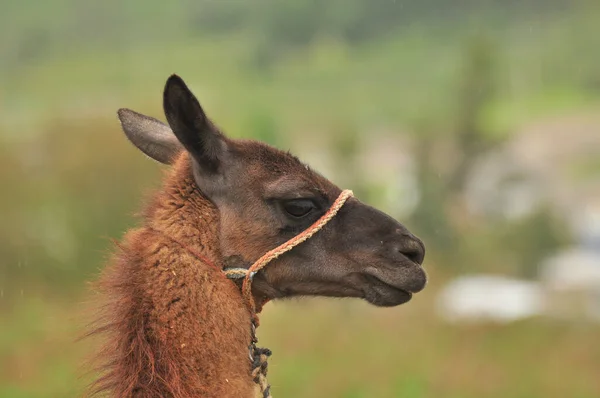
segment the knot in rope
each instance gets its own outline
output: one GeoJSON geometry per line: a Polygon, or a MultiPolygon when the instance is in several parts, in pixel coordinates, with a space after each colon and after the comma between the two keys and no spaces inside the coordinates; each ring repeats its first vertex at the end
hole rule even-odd
{"type": "Polygon", "coordinates": [[[270,350],[265,348],[259,348],[255,346],[252,361],[252,369],[251,374],[254,382],[259,385],[262,394],[262,398],[272,398],[270,391],[270,386],[268,382],[267,377],[268,358],[272,354],[270,350]]]}

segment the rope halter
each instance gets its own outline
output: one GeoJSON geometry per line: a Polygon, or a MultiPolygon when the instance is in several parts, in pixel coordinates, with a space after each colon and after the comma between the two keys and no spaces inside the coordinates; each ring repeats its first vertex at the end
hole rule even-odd
{"type": "Polygon", "coordinates": [[[256,273],[262,269],[272,261],[301,243],[307,240],[324,227],[338,212],[347,200],[349,198],[353,196],[353,191],[344,189],[334,202],[327,212],[323,214],[320,218],[304,231],[287,241],[266,253],[253,263],[248,269],[242,268],[230,268],[224,270],[226,276],[231,279],[239,279],[244,278],[242,286],[242,293],[250,309],[254,315],[256,311],[256,306],[251,291],[251,284],[256,273]]]}

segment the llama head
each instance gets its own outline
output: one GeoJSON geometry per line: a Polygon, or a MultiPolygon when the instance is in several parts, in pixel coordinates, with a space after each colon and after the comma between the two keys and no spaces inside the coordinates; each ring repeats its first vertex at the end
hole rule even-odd
{"type": "MultiPolygon", "coordinates": [[[[246,268],[266,252],[305,230],[329,208],[341,192],[339,188],[291,155],[259,142],[229,139],[209,120],[195,97],[179,76],[173,75],[166,82],[163,99],[164,111],[169,125],[127,109],[120,109],[119,114],[123,129],[129,140],[143,152],[160,163],[171,164],[183,150],[188,153],[197,187],[213,203],[219,214],[219,250],[226,265],[246,268]]],[[[314,236],[280,257],[257,274],[252,285],[253,292],[257,297],[274,298],[306,296],[360,297],[377,306],[394,306],[410,300],[412,294],[423,289],[427,278],[421,266],[424,256],[424,244],[395,219],[351,197],[332,220],[314,236]]]]}

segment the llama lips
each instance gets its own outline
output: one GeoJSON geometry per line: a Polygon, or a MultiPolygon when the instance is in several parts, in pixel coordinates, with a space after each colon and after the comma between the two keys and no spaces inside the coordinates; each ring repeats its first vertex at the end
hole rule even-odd
{"type": "Polygon", "coordinates": [[[406,290],[398,288],[382,281],[382,280],[374,276],[367,274],[363,276],[368,283],[368,287],[364,291],[365,296],[363,297],[370,303],[377,306],[394,306],[406,303],[412,299],[412,293],[406,290]]]}

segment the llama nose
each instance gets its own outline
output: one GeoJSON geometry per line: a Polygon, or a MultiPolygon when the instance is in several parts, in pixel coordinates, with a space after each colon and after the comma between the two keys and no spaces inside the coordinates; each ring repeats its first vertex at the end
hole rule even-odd
{"type": "Polygon", "coordinates": [[[411,261],[417,264],[421,265],[423,262],[425,254],[425,248],[424,244],[420,239],[413,235],[409,233],[404,233],[401,238],[394,242],[394,248],[396,252],[407,258],[411,261]]]}

